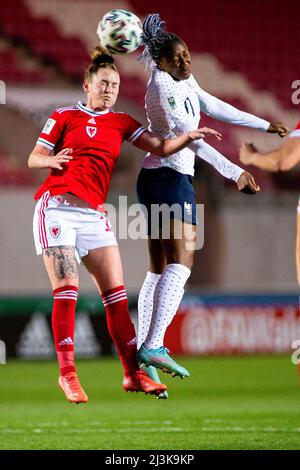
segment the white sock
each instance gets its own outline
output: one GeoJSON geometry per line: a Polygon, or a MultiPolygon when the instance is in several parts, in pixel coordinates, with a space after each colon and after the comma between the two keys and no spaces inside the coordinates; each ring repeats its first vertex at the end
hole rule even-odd
{"type": "Polygon", "coordinates": [[[145,279],[140,291],[138,301],[138,325],[137,346],[138,350],[144,342],[147,336],[149,329],[151,321],[153,309],[153,302],[154,292],[161,275],[148,271],[146,275],[145,279]]]}
{"type": "Polygon", "coordinates": [[[191,273],[190,269],[181,264],[168,264],[161,276],[156,286],[154,294],[153,313],[148,335],[144,343],[147,349],[156,349],[163,345],[163,342],[166,330],[168,326],[171,322],[177,311],[184,293],[184,287],[191,273]]]}

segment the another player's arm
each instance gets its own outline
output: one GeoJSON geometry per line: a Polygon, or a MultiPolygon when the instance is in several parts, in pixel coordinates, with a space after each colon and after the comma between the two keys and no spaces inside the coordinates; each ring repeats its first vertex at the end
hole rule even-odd
{"type": "Polygon", "coordinates": [[[270,133],[276,133],[281,137],[286,136],[289,131],[288,127],[281,123],[271,123],[252,114],[240,110],[208,93],[200,88],[193,76],[194,86],[199,98],[201,110],[207,115],[228,123],[260,130],[270,133]]]}
{"type": "MultiPolygon", "coordinates": [[[[239,190],[253,195],[259,188],[255,183],[253,177],[243,169],[233,163],[206,142],[202,140],[198,140],[190,143],[188,147],[199,157],[211,165],[224,177],[235,181],[239,190]]],[[[158,79],[155,83],[155,91],[158,97],[160,117],[164,117],[166,125],[170,129],[176,134],[187,132],[191,129],[191,123],[185,109],[181,108],[182,104],[181,99],[177,94],[178,93],[176,87],[172,82],[168,81],[168,87],[165,86],[164,79],[158,79]],[[171,94],[173,99],[171,107],[170,99],[171,94]]],[[[195,87],[199,88],[197,84],[194,79],[195,87]]]]}
{"type": "Polygon", "coordinates": [[[67,163],[73,158],[71,155],[73,149],[67,148],[62,150],[55,155],[53,155],[53,152],[45,147],[39,144],[37,144],[34,148],[30,155],[28,159],[28,167],[31,169],[53,169],[62,170],[63,168],[62,164],[67,163]]]}
{"type": "Polygon", "coordinates": [[[208,136],[211,135],[221,140],[221,134],[215,130],[205,127],[199,129],[186,132],[173,138],[163,139],[158,137],[149,131],[145,131],[138,139],[134,141],[133,145],[145,151],[153,153],[158,156],[163,157],[167,157],[181,150],[187,146],[192,142],[199,139],[203,139],[208,136]]]}
{"type": "Polygon", "coordinates": [[[240,158],[241,162],[247,165],[251,164],[261,169],[273,172],[284,171],[288,171],[298,164],[300,161],[300,138],[291,138],[287,140],[277,149],[273,151],[264,153],[258,152],[257,148],[252,143],[243,143],[240,149],[240,158]]]}

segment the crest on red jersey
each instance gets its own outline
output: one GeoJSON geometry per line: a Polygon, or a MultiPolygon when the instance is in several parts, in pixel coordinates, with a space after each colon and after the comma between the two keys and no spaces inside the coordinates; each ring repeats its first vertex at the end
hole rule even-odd
{"type": "Polygon", "coordinates": [[[86,130],[89,137],[92,138],[94,137],[97,131],[97,127],[87,126],[86,125],[86,130]]]}
{"type": "Polygon", "coordinates": [[[59,224],[55,223],[49,227],[49,231],[51,236],[56,239],[58,238],[61,232],[61,226],[59,224]]]}

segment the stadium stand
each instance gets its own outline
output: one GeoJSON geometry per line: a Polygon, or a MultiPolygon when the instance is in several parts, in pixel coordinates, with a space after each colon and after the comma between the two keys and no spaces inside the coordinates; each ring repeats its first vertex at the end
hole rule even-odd
{"type": "Polygon", "coordinates": [[[222,64],[226,70],[238,70],[248,78],[257,88],[266,89],[275,95],[285,107],[291,107],[291,84],[295,79],[295,72],[299,59],[294,52],[295,45],[299,36],[298,20],[300,13],[300,3],[295,0],[285,0],[283,10],[281,1],[275,0],[271,2],[237,0],[213,0],[202,4],[203,14],[194,15],[185,13],[199,10],[199,0],[189,0],[174,5],[173,0],[145,0],[141,2],[137,0],[130,0],[136,12],[141,15],[157,11],[167,20],[168,29],[174,31],[184,38],[193,52],[213,54],[222,64]]]}
{"type": "Polygon", "coordinates": [[[25,44],[31,49],[33,53],[42,58],[45,62],[57,65],[60,70],[71,78],[76,81],[82,78],[82,65],[88,61],[88,56],[87,49],[80,39],[73,37],[64,37],[56,27],[56,26],[49,18],[35,18],[22,0],[12,0],[1,7],[0,28],[1,33],[12,40],[17,44],[25,44]]]}
{"type": "Polygon", "coordinates": [[[0,186],[30,186],[34,183],[34,179],[32,173],[28,172],[27,168],[14,168],[10,158],[6,155],[0,150],[0,186]]]}
{"type": "Polygon", "coordinates": [[[29,63],[25,61],[20,61],[17,55],[15,49],[6,45],[2,45],[0,48],[0,75],[1,79],[7,82],[12,83],[23,83],[27,84],[38,83],[43,83],[47,81],[46,75],[43,69],[33,62],[29,63]]]}
{"type": "MultiPolygon", "coordinates": [[[[191,11],[200,3],[195,0],[189,0],[181,5],[172,1],[146,0],[142,2],[132,0],[125,2],[103,2],[96,18],[94,13],[94,24],[101,16],[103,7],[107,9],[109,4],[113,7],[125,7],[134,9],[142,18],[151,11],[158,11],[167,21],[168,29],[175,31],[184,38],[194,53],[209,53],[216,57],[227,71],[237,70],[250,80],[253,85],[259,89],[265,89],[275,95],[285,107],[291,107],[291,84],[295,78],[295,69],[298,63],[298,57],[293,52],[294,41],[299,35],[297,21],[300,11],[300,4],[294,0],[286,0],[283,13],[279,0],[273,1],[271,12],[269,3],[253,0],[250,5],[246,0],[229,0],[225,3],[221,0],[215,0],[202,6],[206,13],[202,15],[185,15],[187,8],[191,11]]],[[[11,39],[24,42],[31,48],[33,52],[45,60],[54,62],[67,76],[74,80],[81,80],[82,72],[88,59],[87,46],[91,48],[96,39],[94,26],[87,31],[78,32],[73,36],[65,33],[65,29],[70,32],[73,14],[76,18],[84,18],[85,31],[95,9],[96,2],[78,1],[76,9],[72,8],[71,2],[67,0],[59,1],[61,8],[67,8],[65,17],[55,22],[55,14],[62,16],[55,2],[28,0],[12,0],[1,5],[0,31],[11,39]],[[86,16],[84,9],[88,2],[93,9],[89,9],[86,16]]]]}

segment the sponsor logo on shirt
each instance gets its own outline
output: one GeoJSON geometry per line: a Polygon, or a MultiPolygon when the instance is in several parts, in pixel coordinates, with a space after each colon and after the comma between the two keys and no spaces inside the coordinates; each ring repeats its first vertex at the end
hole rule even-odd
{"type": "Polygon", "coordinates": [[[51,132],[53,128],[56,123],[56,120],[55,120],[51,118],[49,118],[44,127],[42,131],[42,133],[49,135],[50,135],[51,132]]]}
{"type": "Polygon", "coordinates": [[[86,130],[89,137],[92,138],[94,137],[97,131],[97,127],[87,126],[86,125],[86,130]]]}
{"type": "Polygon", "coordinates": [[[92,116],[92,118],[88,120],[88,123],[92,124],[96,124],[96,122],[94,118],[92,116]]]}
{"type": "Polygon", "coordinates": [[[176,109],[176,102],[174,97],[172,96],[168,98],[168,102],[172,110],[176,109]]]}

